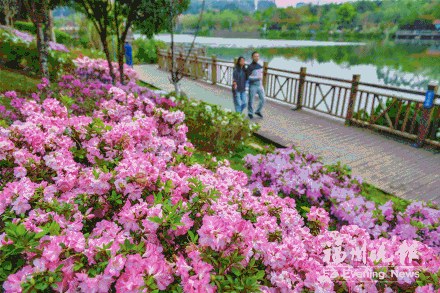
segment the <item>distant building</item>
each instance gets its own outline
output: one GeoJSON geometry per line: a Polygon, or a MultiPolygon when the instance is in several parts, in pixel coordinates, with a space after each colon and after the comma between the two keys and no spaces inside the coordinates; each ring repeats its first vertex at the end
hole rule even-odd
{"type": "Polygon", "coordinates": [[[306,5],[306,3],[304,3],[300,2],[302,3],[297,3],[296,7],[300,7],[306,5]]]}
{"type": "Polygon", "coordinates": [[[436,19],[438,20],[434,20],[433,24],[434,24],[437,30],[440,30],[440,19],[436,19]]]}

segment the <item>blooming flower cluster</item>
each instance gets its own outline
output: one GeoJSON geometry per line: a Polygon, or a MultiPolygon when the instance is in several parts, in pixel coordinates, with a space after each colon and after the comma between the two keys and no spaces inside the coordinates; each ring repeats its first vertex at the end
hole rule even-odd
{"type": "MultiPolygon", "coordinates": [[[[4,26],[0,26],[2,29],[9,33],[10,37],[13,41],[15,37],[17,37],[21,40],[27,43],[31,43],[35,41],[36,39],[37,38],[29,34],[15,29],[11,29],[10,27],[4,26]]],[[[51,50],[63,52],[70,52],[70,51],[65,45],[49,41],[49,49],[51,50]]]]}
{"type": "MultiPolygon", "coordinates": [[[[247,161],[255,173],[249,180],[245,173],[231,169],[227,160],[218,162],[216,170],[209,170],[193,160],[184,113],[173,108],[166,109],[152,101],[158,97],[131,84],[114,86],[95,81],[85,81],[75,76],[64,76],[57,92],[50,90],[47,82],[43,81],[33,99],[13,102],[18,118],[8,128],[0,127],[0,163],[5,171],[5,182],[0,183],[0,214],[7,227],[0,235],[0,247],[23,261],[16,271],[10,273],[2,285],[5,292],[18,292],[50,286],[55,292],[154,292],[223,292],[227,288],[242,287],[244,292],[340,292],[347,288],[353,292],[401,292],[408,289],[418,292],[435,292],[433,284],[416,284],[416,274],[439,274],[440,258],[437,251],[423,242],[411,239],[403,240],[400,232],[392,236],[371,238],[374,229],[362,223],[341,225],[337,231],[329,231],[330,217],[344,210],[335,204],[329,213],[321,206],[312,206],[305,220],[298,212],[295,199],[285,195],[304,194],[319,205],[326,197],[356,199],[357,183],[343,182],[320,172],[322,168],[314,156],[300,154],[291,149],[281,150],[267,156],[248,157],[247,161]],[[365,264],[377,274],[388,267],[404,274],[391,275],[385,283],[365,271],[365,264]],[[73,106],[95,99],[95,107],[85,115],[73,106]],[[317,233],[312,233],[305,221],[323,224],[317,233]],[[32,235],[32,240],[25,240],[16,235],[32,235]],[[252,192],[256,187],[259,191],[258,197],[252,192]]],[[[407,208],[408,214],[434,226],[437,222],[423,205],[413,205],[407,208]]],[[[391,220],[390,204],[380,207],[384,217],[391,220]]],[[[366,203],[358,205],[365,212],[373,209],[366,203]]],[[[16,99],[11,91],[7,96],[16,99]]]]}
{"type": "MultiPolygon", "coordinates": [[[[429,205],[424,202],[414,202],[407,206],[405,211],[400,211],[393,209],[393,202],[389,201],[383,205],[379,205],[367,200],[360,194],[362,181],[362,177],[350,178],[346,175],[341,181],[334,173],[326,175],[323,171],[323,166],[318,160],[316,156],[310,155],[305,156],[293,148],[282,150],[277,150],[274,154],[253,156],[249,154],[245,159],[247,164],[253,171],[249,188],[261,190],[266,186],[286,195],[303,196],[312,204],[321,206],[330,205],[330,214],[339,220],[338,226],[342,223],[358,226],[365,229],[373,237],[377,239],[381,236],[391,237],[398,236],[405,240],[419,240],[440,252],[440,210],[435,208],[436,202],[429,205]],[[303,156],[308,164],[303,167],[304,161],[303,156]]],[[[320,213],[314,213],[313,218],[321,217],[320,213]]]]}
{"type": "MultiPolygon", "coordinates": [[[[77,67],[77,72],[81,78],[86,79],[98,79],[105,83],[111,83],[110,68],[109,70],[108,61],[103,59],[91,59],[86,56],[84,57],[79,57],[74,60],[73,61],[77,67]]],[[[131,67],[124,63],[124,81],[136,80],[138,79],[138,75],[131,67]]],[[[113,71],[115,74],[116,81],[120,79],[119,64],[115,62],[112,62],[113,71]]]]}

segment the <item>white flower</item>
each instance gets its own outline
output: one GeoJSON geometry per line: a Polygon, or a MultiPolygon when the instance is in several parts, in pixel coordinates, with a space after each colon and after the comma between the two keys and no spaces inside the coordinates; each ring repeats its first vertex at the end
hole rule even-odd
{"type": "Polygon", "coordinates": [[[225,113],[228,113],[232,111],[229,109],[225,109],[225,113]]]}
{"type": "Polygon", "coordinates": [[[197,103],[193,103],[190,105],[194,106],[197,106],[197,103]]]}
{"type": "Polygon", "coordinates": [[[173,102],[177,99],[173,96],[169,98],[172,102],[173,102]]]}
{"type": "Polygon", "coordinates": [[[221,125],[227,125],[228,122],[227,121],[223,121],[222,120],[221,125]]]}
{"type": "Polygon", "coordinates": [[[205,106],[206,111],[211,112],[212,110],[212,108],[208,105],[205,106]]]}

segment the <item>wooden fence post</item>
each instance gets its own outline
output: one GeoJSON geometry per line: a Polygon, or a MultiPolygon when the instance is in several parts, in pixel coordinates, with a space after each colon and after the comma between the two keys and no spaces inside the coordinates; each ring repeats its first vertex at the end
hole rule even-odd
{"type": "MultiPolygon", "coordinates": [[[[430,122],[433,113],[434,107],[433,105],[428,108],[423,106],[422,107],[421,111],[422,113],[422,117],[420,125],[419,123],[418,136],[415,144],[412,145],[413,147],[420,148],[424,145],[425,141],[425,137],[431,121],[430,122]]],[[[436,100],[435,99],[435,95],[437,90],[437,86],[434,84],[430,84],[428,87],[428,92],[432,91],[433,93],[432,101],[436,100]]]]}
{"type": "Polygon", "coordinates": [[[193,53],[194,59],[194,65],[193,69],[194,75],[194,79],[197,80],[199,75],[199,66],[198,62],[197,55],[196,53],[193,53]]]}
{"type": "Polygon", "coordinates": [[[212,62],[211,66],[212,78],[212,83],[214,86],[217,82],[217,68],[216,59],[216,55],[212,55],[212,62]]]}
{"type": "Polygon", "coordinates": [[[179,63],[179,69],[181,69],[182,74],[182,76],[185,71],[184,63],[183,54],[181,50],[179,53],[179,60],[178,65],[179,63]]]}
{"type": "Polygon", "coordinates": [[[347,117],[346,115],[345,125],[349,126],[351,125],[351,121],[349,120],[353,117],[353,113],[356,99],[358,88],[359,81],[360,79],[360,75],[353,75],[352,84],[350,94],[349,103],[347,111],[347,117]]]}
{"type": "Polygon", "coordinates": [[[292,109],[295,110],[299,110],[302,108],[303,98],[304,87],[305,83],[306,71],[306,67],[301,67],[300,70],[300,76],[298,89],[297,96],[297,103],[296,108],[292,109]]]}
{"type": "Polygon", "coordinates": [[[265,91],[265,95],[267,96],[267,90],[266,86],[267,82],[267,71],[268,63],[266,60],[263,65],[263,75],[262,79],[264,91],[265,91]]]}
{"type": "Polygon", "coordinates": [[[168,53],[168,58],[167,69],[168,71],[172,69],[171,66],[172,63],[171,62],[172,58],[171,51],[169,48],[168,53]]]}

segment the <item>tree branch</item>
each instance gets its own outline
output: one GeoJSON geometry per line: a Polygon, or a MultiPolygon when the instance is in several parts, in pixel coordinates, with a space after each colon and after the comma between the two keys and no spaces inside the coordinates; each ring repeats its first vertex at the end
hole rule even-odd
{"type": "MultiPolygon", "coordinates": [[[[183,71],[183,66],[185,66],[188,58],[192,50],[194,43],[199,31],[204,9],[205,9],[205,0],[203,0],[203,2],[200,16],[199,20],[195,34],[194,38],[189,51],[182,66],[180,67],[176,73],[177,82],[178,82],[183,78],[182,69],[183,71]],[[180,73],[180,77],[179,75],[180,73]]],[[[173,54],[172,59],[174,56],[174,52],[171,53],[173,54]]],[[[172,32],[174,29],[174,27],[172,27],[172,32]]]]}

